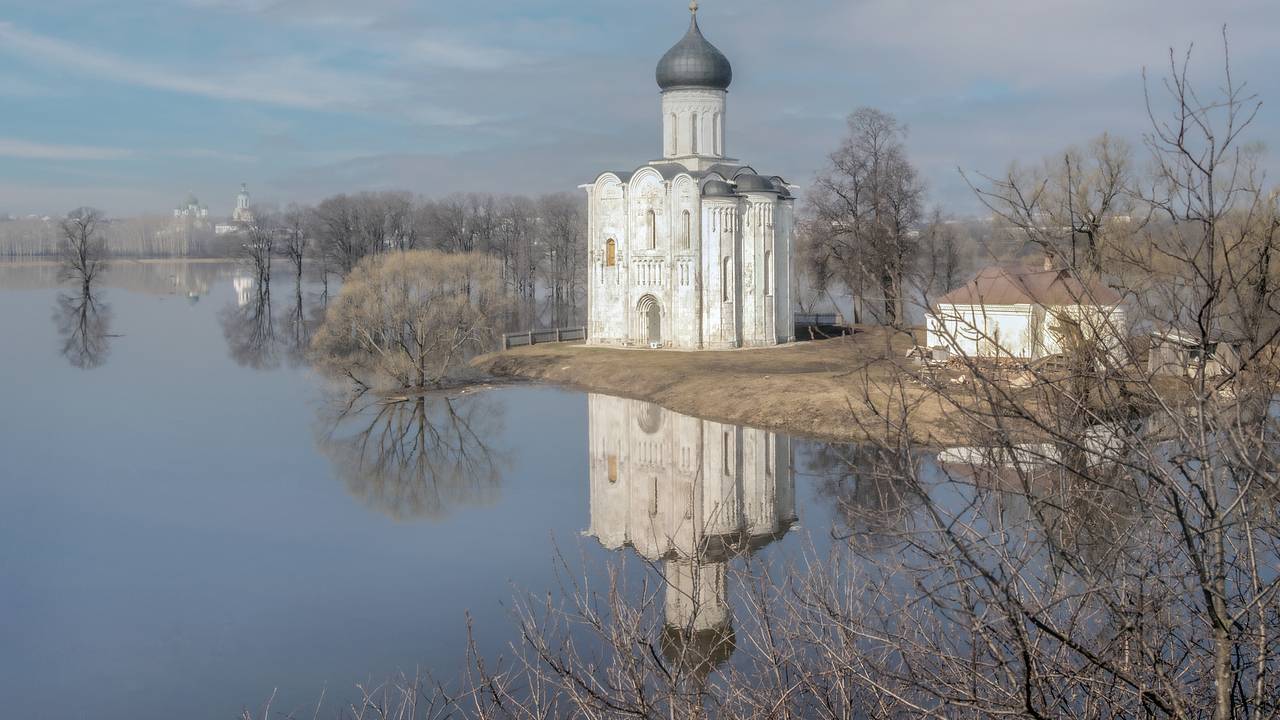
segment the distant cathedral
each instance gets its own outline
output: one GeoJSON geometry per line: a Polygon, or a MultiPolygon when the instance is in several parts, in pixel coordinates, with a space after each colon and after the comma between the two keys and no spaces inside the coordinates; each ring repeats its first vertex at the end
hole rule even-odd
{"type": "Polygon", "coordinates": [[[242,183],[236,198],[235,207],[229,222],[218,224],[215,229],[216,234],[221,235],[240,232],[252,225],[254,221],[254,216],[250,207],[250,198],[246,184],[242,183]]]}
{"type": "Polygon", "coordinates": [[[237,194],[235,210],[233,212],[232,221],[236,223],[251,224],[253,221],[253,215],[250,209],[250,198],[246,184],[242,183],[239,193],[237,194]]]}
{"type": "Polygon", "coordinates": [[[590,534],[609,550],[630,547],[647,560],[661,563],[666,582],[662,649],[670,656],[696,661],[705,671],[727,659],[734,646],[733,621],[726,580],[729,561],[783,537],[797,520],[791,441],[768,431],[734,426],[685,416],[646,402],[593,394],[588,396],[589,434],[590,534]]]}
{"type": "Polygon", "coordinates": [[[586,187],[589,208],[590,278],[588,286],[588,338],[592,344],[702,349],[776,345],[794,340],[792,242],[794,219],[793,187],[778,176],[766,176],[725,154],[726,99],[733,72],[729,60],[700,34],[696,0],[689,6],[693,15],[688,32],[660,61],[655,74],[662,96],[663,157],[632,172],[605,172],[586,187]]]}
{"type": "Polygon", "coordinates": [[[202,227],[207,223],[209,212],[207,207],[201,204],[193,193],[189,193],[188,197],[177,207],[173,211],[174,220],[179,222],[186,221],[191,223],[198,227],[202,227]]]}

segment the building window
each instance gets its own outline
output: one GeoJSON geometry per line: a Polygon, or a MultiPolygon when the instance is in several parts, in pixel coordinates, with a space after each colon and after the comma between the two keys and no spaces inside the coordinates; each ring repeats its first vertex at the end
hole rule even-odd
{"type": "Polygon", "coordinates": [[[655,517],[658,513],[658,477],[652,477],[652,488],[651,501],[649,509],[649,513],[650,517],[655,517]]]}
{"type": "Polygon", "coordinates": [[[716,113],[713,117],[713,136],[714,154],[719,155],[723,154],[722,144],[721,113],[716,113]]]}
{"type": "Polygon", "coordinates": [[[618,480],[618,460],[616,456],[611,454],[609,455],[607,460],[608,472],[608,481],[612,484],[616,484],[618,480]]]}
{"type": "Polygon", "coordinates": [[[648,240],[648,249],[656,249],[656,216],[655,211],[651,210],[646,212],[646,217],[648,240]]]}
{"type": "Polygon", "coordinates": [[[721,281],[722,289],[722,301],[727,302],[731,301],[732,297],[731,295],[732,281],[731,272],[732,274],[732,259],[727,257],[723,261],[723,269],[721,281]]]}
{"type": "Polygon", "coordinates": [[[679,155],[678,132],[678,117],[673,113],[670,118],[671,126],[671,155],[679,155]]]}
{"type": "Polygon", "coordinates": [[[766,297],[773,294],[771,283],[773,278],[772,267],[772,256],[771,251],[766,250],[764,254],[764,265],[763,272],[764,290],[766,297]]]}
{"type": "Polygon", "coordinates": [[[699,151],[699,146],[698,117],[697,113],[693,113],[691,117],[691,142],[692,154],[697,154],[699,151]]]}
{"type": "Polygon", "coordinates": [[[691,211],[685,210],[682,215],[683,225],[681,249],[689,249],[691,245],[691,231],[692,227],[691,222],[691,211]]]}
{"type": "Polygon", "coordinates": [[[605,248],[605,267],[614,267],[616,264],[616,242],[612,237],[606,241],[605,248]]]}

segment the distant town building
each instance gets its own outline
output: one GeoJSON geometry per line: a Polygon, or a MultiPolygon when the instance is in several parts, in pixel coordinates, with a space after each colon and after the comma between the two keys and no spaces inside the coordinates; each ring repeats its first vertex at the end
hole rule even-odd
{"type": "Polygon", "coordinates": [[[207,224],[209,213],[208,208],[200,203],[194,194],[189,194],[184,202],[173,210],[173,216],[176,221],[190,223],[198,227],[202,227],[207,224]]]}
{"type": "Polygon", "coordinates": [[[727,156],[725,135],[727,90],[733,78],[729,60],[700,34],[696,1],[690,5],[693,16],[687,35],[660,60],[655,75],[661,91],[662,158],[632,171],[604,172],[587,186],[589,223],[588,342],[594,344],[700,349],[774,345],[795,340],[792,313],[794,187],[778,176],[766,176],[727,156]]]}
{"type": "Polygon", "coordinates": [[[242,183],[241,187],[236,199],[236,205],[232,215],[233,222],[248,224],[253,222],[253,215],[250,209],[250,197],[247,191],[246,184],[242,183]]]}
{"type": "Polygon", "coordinates": [[[233,211],[230,222],[220,223],[215,227],[215,234],[222,235],[237,232],[246,228],[254,222],[254,217],[250,205],[250,197],[245,183],[242,183],[240,190],[236,197],[235,209],[233,211]]]}
{"type": "Polygon", "coordinates": [[[1100,339],[1106,347],[1118,346],[1125,317],[1119,293],[1097,281],[1082,279],[1068,269],[995,266],[984,269],[962,286],[938,298],[927,318],[927,342],[930,347],[943,347],[967,357],[1006,357],[1032,360],[1066,351],[1070,338],[1100,339]]]}

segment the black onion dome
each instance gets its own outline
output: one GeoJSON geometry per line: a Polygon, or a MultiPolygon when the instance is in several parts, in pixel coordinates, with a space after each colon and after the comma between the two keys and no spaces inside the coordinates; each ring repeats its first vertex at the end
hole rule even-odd
{"type": "Polygon", "coordinates": [[[687,34],[661,58],[656,70],[656,81],[663,91],[676,88],[704,88],[727,90],[732,81],[732,68],[728,59],[701,34],[695,14],[687,34]]]}

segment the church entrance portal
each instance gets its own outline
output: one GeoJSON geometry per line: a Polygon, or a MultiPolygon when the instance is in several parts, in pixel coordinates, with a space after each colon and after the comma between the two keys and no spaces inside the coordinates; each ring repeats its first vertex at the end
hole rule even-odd
{"type": "Polygon", "coordinates": [[[645,295],[637,305],[638,325],[644,335],[646,345],[662,344],[661,319],[661,308],[657,300],[651,295],[645,295]]]}

